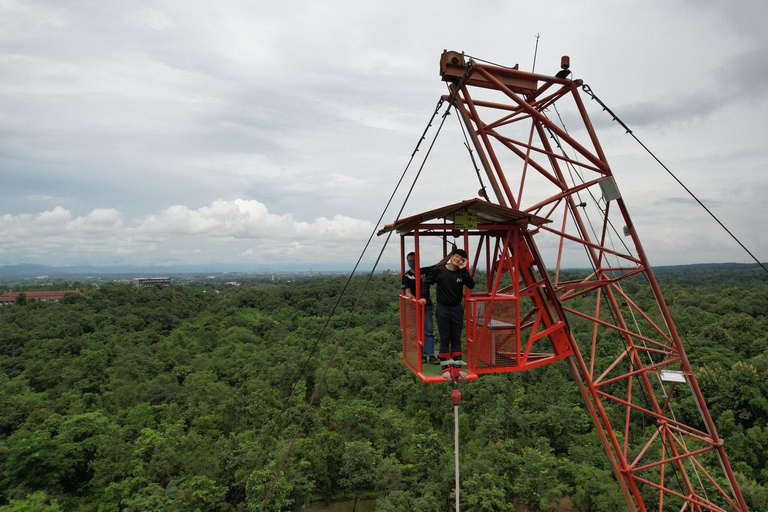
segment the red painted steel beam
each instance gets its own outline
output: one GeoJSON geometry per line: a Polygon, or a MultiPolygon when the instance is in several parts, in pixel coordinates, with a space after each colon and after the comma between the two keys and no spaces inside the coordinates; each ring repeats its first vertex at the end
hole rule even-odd
{"type": "MultiPolygon", "coordinates": [[[[465,63],[461,54],[456,68],[441,68],[444,80],[456,82],[463,80],[463,87],[452,89],[457,93],[455,102],[492,183],[499,202],[512,204],[515,209],[538,212],[551,207],[542,217],[562,221],[559,227],[540,226],[541,234],[559,238],[554,282],[559,283],[565,241],[583,246],[594,269],[590,277],[579,283],[567,282],[554,286],[549,280],[531,232],[525,234],[530,255],[517,260],[521,278],[530,287],[533,282],[545,281],[531,290],[547,330],[558,332],[558,318],[566,320],[566,313],[588,320],[592,327],[592,343],[585,359],[567,325],[564,330],[574,357],[566,358],[630,509],[647,511],[642,488],[646,485],[659,489],[659,508],[663,510],[665,498],[683,500],[683,510],[726,510],[711,502],[693,483],[693,475],[684,462],[691,460],[694,467],[704,468],[696,456],[713,451],[718,454],[730,491],[721,488],[707,471],[701,471],[732,511],[743,512],[747,509],[724,450],[644,250],[621,196],[603,188],[602,180],[614,185],[612,172],[578,91],[582,83],[472,62],[465,63]],[[688,380],[692,396],[702,412],[703,430],[674,419],[672,391],[685,389],[675,387],[661,399],[650,377],[656,378],[661,368],[677,364],[688,380]],[[586,142],[580,142],[552,122],[541,110],[570,97],[586,132],[586,142]],[[576,207],[577,194],[598,185],[605,205],[592,241],[585,213],[576,207]],[[644,274],[659,311],[645,312],[619,282],[637,274],[644,274]],[[617,217],[623,223],[636,256],[607,247],[611,219],[617,217]],[[605,329],[618,333],[625,346],[619,356],[607,362],[597,357],[606,341],[602,333],[605,329]],[[525,206],[523,194],[528,195],[527,181],[540,177],[553,188],[549,196],[525,206]],[[572,166],[602,177],[577,185],[569,184],[562,166],[572,166]],[[518,197],[512,194],[514,184],[502,163],[508,161],[504,151],[522,161],[522,171],[518,171],[518,197]],[[560,302],[593,295],[597,294],[592,315],[564,306],[560,302]],[[660,423],[660,429],[643,445],[646,436],[633,419],[636,414],[660,423]],[[503,100],[473,99],[469,93],[476,87],[499,92],[503,100]],[[645,471],[662,467],[658,482],[636,476],[632,469],[645,471]],[[661,442],[662,457],[654,461],[647,447],[661,442]],[[573,151],[590,162],[586,165],[558,152],[564,150],[573,151]],[[627,325],[621,302],[626,304],[638,325],[627,325]],[[512,136],[505,132],[523,127],[530,122],[530,133],[512,136]],[[607,409],[621,409],[623,420],[615,421],[607,409]],[[640,442],[641,457],[630,463],[629,458],[640,442]],[[637,266],[608,263],[611,258],[622,259],[637,266]],[[704,443],[705,447],[687,448],[686,442],[704,443]],[[643,359],[654,354],[663,358],[647,363],[643,359]],[[620,394],[606,392],[626,383],[620,394]],[[557,150],[550,144],[549,135],[557,137],[557,150]],[[678,477],[673,480],[666,472],[673,467],[678,477]],[[496,118],[484,119],[480,114],[496,114],[496,118]],[[616,432],[623,432],[623,443],[618,440],[616,432]],[[602,319],[612,315],[613,324],[602,319]],[[558,89],[543,96],[555,85],[558,89]]],[[[535,321],[529,343],[538,335],[535,321]]]]}

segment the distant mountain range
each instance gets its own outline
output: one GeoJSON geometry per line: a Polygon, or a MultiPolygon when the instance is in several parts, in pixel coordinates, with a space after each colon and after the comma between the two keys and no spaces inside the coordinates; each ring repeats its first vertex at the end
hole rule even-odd
{"type": "Polygon", "coordinates": [[[349,266],[325,264],[306,266],[284,264],[264,265],[214,264],[157,266],[126,265],[108,266],[76,266],[58,267],[36,264],[18,264],[14,265],[0,266],[0,277],[18,277],[92,275],[106,275],[129,274],[133,276],[145,275],[150,276],[188,274],[250,273],[299,272],[335,272],[352,270],[349,266]]]}

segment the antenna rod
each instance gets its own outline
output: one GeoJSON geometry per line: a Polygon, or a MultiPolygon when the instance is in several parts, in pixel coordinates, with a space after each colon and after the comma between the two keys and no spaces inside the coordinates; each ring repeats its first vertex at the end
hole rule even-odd
{"type": "Polygon", "coordinates": [[[535,70],[535,68],[537,53],[538,46],[540,34],[538,32],[535,37],[536,39],[535,49],[534,54],[532,70],[532,74],[535,70]]]}

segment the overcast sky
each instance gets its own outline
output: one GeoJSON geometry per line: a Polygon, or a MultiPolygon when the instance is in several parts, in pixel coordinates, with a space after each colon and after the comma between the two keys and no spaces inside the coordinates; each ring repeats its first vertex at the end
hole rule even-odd
{"type": "MultiPolygon", "coordinates": [[[[0,0],[0,264],[37,263],[56,265],[268,263],[355,263],[445,88],[439,77],[439,56],[445,48],[530,71],[538,32],[540,36],[536,72],[555,74],[562,54],[570,55],[573,76],[584,80],[759,259],[768,261],[768,85],[768,3],[761,1],[510,1],[310,1],[81,1],[0,0]]],[[[597,109],[592,119],[652,265],[751,260],[634,141],[597,109]]],[[[474,175],[455,122],[443,132],[405,209],[405,215],[476,196],[476,186],[439,188],[446,173],[474,175]]],[[[383,219],[394,221],[399,203],[383,219]]]]}

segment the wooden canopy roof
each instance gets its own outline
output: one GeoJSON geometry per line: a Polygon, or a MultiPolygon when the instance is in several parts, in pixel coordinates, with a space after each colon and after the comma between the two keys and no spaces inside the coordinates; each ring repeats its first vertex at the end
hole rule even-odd
{"type": "Polygon", "coordinates": [[[551,222],[550,220],[475,198],[435,209],[398,220],[378,231],[377,236],[395,230],[400,234],[410,232],[418,226],[435,219],[445,219],[453,222],[456,212],[468,212],[476,214],[478,225],[530,224],[537,226],[551,222]]]}

